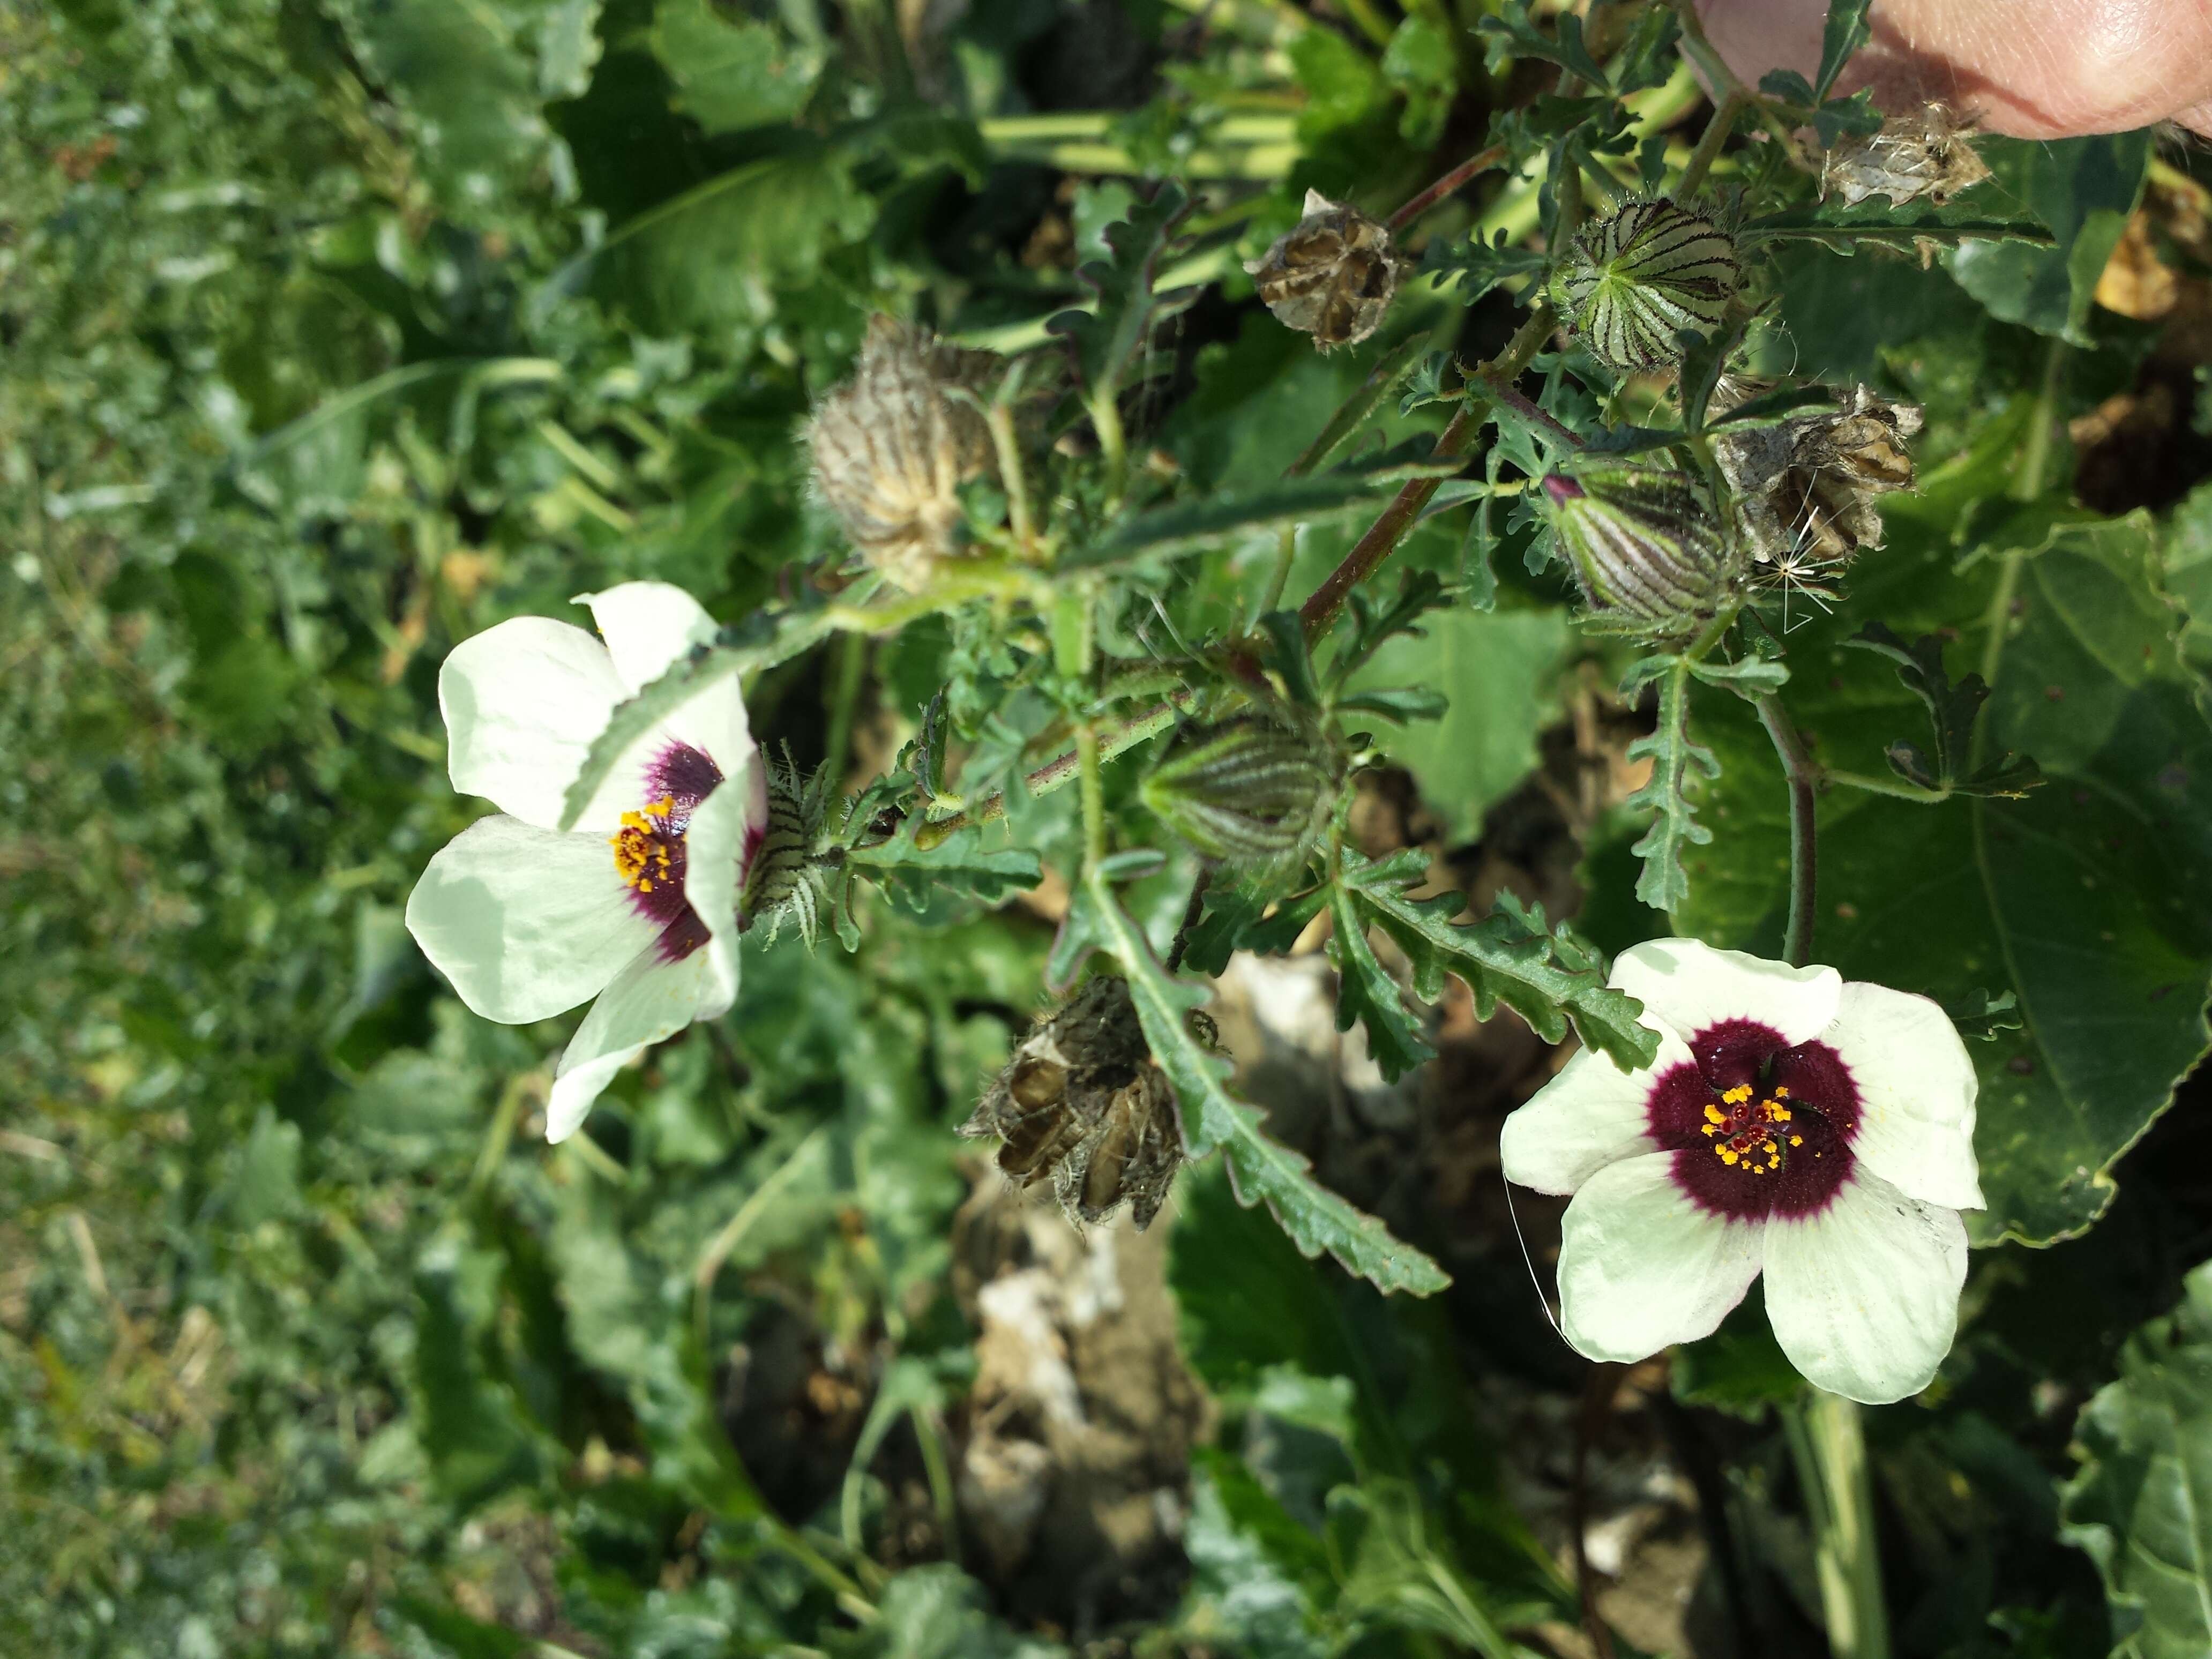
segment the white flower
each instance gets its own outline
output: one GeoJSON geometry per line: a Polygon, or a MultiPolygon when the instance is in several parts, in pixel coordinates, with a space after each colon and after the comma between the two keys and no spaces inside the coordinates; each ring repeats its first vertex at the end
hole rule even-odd
{"type": "Polygon", "coordinates": [[[1983,1206],[1972,1144],[1978,1079],[1958,1033],[1937,1005],[1924,998],[1677,939],[1640,944],[1620,956],[1608,982],[1639,999],[1662,1042],[1653,1067],[1629,1075],[1593,1049],[1582,1052],[1504,1125],[1500,1149],[1507,1178],[1545,1193],[1569,1194],[1559,1272],[1565,1335],[1589,1358],[1627,1362],[1712,1332],[1764,1269],[1767,1311],[1781,1347],[1816,1386],[1865,1403],[1889,1403],[1925,1388],[1954,1340],[1968,1245],[1960,1210],[1983,1206]]]}
{"type": "Polygon", "coordinates": [[[598,997],[560,1060],[548,1107],[548,1139],[571,1135],[613,1074],[647,1047],[727,1010],[736,996],[738,898],[767,822],[766,781],[734,679],[696,696],[625,752],[569,833],[558,829],[567,790],[613,710],[716,629],[691,597],[666,584],[638,581],[585,597],[605,642],[577,627],[539,617],[513,618],[461,643],[447,658],[439,679],[453,787],[489,799],[502,811],[471,825],[433,858],[410,898],[406,921],[419,945],[471,1010],[491,1020],[517,1024],[546,1018],[598,997]]]}

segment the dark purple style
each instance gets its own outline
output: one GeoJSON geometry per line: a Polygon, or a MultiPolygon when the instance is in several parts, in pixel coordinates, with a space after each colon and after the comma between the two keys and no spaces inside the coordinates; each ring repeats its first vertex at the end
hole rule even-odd
{"type": "Polygon", "coordinates": [[[1673,1155],[1675,1182],[1705,1211],[1732,1221],[1808,1217],[1825,1209],[1850,1175],[1855,1161],[1850,1145],[1861,1116],[1859,1094],[1845,1065],[1832,1048],[1818,1040],[1788,1047],[1780,1033],[1759,1022],[1734,1018],[1705,1028],[1689,1040],[1694,1063],[1674,1066],[1656,1081],[1646,1101],[1648,1133],[1673,1155]]]}
{"type": "Polygon", "coordinates": [[[678,963],[708,942],[709,931],[686,898],[687,829],[697,805],[723,781],[722,774],[709,756],[687,744],[672,742],[645,769],[645,806],[623,815],[622,826],[612,838],[617,870],[632,890],[632,902],[641,913],[660,927],[657,945],[663,962],[678,963]]]}

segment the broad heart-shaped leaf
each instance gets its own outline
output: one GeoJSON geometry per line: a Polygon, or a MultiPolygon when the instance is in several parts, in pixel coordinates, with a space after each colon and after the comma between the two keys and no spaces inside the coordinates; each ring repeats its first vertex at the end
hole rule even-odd
{"type": "Polygon", "coordinates": [[[923,821],[919,812],[908,814],[896,835],[886,842],[852,848],[848,860],[917,911],[950,890],[991,903],[1036,886],[1043,876],[1037,855],[1028,848],[1009,846],[987,848],[987,839],[1003,838],[1003,830],[973,828],[959,831],[925,850],[915,845],[915,836],[923,821]]]}
{"type": "Polygon", "coordinates": [[[411,156],[447,211],[465,217],[520,190],[544,156],[550,134],[538,103],[538,68],[526,46],[529,30],[516,27],[500,7],[456,5],[447,0],[388,0],[388,3],[351,9],[352,39],[379,82],[410,118],[415,141],[411,156]]]}
{"type": "Polygon", "coordinates": [[[760,328],[775,314],[778,293],[811,283],[827,254],[864,236],[874,223],[875,204],[852,180],[849,153],[866,136],[855,133],[852,145],[799,139],[789,151],[734,168],[624,221],[600,242],[555,272],[532,303],[532,314],[544,313],[562,297],[588,289],[629,310],[647,326],[667,332],[760,328]]]}
{"type": "Polygon", "coordinates": [[[1500,610],[1486,612],[1452,608],[1418,615],[1417,629],[1387,638],[1347,681],[1352,691],[1410,686],[1423,687],[1449,700],[1442,720],[1389,733],[1382,745],[1394,761],[1413,771],[1425,802],[1443,817],[1448,834],[1456,841],[1478,836],[1485,812],[1519,786],[1537,764],[1539,733],[1556,713],[1563,659],[1571,635],[1565,613],[1556,608],[1500,610]]]}
{"type": "Polygon", "coordinates": [[[1188,1030],[1184,1016],[1209,1000],[1201,985],[1171,978],[1100,872],[1093,870],[1078,888],[1053,956],[1057,972],[1066,975],[1093,948],[1103,950],[1120,962],[1152,1054],[1176,1095],[1186,1152],[1194,1161],[1219,1149],[1240,1205],[1264,1201],[1291,1241],[1310,1259],[1326,1250],[1347,1269],[1385,1290],[1428,1295],[1448,1285],[1449,1279],[1428,1255],[1395,1237],[1380,1220],[1362,1212],[1315,1181],[1306,1158],[1264,1133],[1258,1109],[1234,1097],[1226,1089],[1227,1061],[1201,1046],[1188,1030]]]}
{"type": "MultiPolygon", "coordinates": [[[[803,110],[827,62],[827,48],[817,30],[809,37],[799,37],[767,20],[717,9],[708,0],[660,0],[651,31],[652,47],[678,88],[674,105],[712,135],[787,121],[803,110]]],[[[811,21],[811,9],[787,8],[787,15],[811,21]]]]}
{"type": "Polygon", "coordinates": [[[1083,264],[1077,275],[1099,295],[1096,312],[1064,311],[1048,320],[1048,331],[1071,342],[1087,397],[1093,404],[1117,394],[1128,359],[1144,344],[1155,304],[1159,300],[1152,287],[1158,261],[1174,228],[1188,209],[1188,197],[1179,184],[1161,184],[1150,201],[1137,203],[1127,219],[1104,231],[1111,258],[1083,264]]]}
{"type": "Polygon", "coordinates": [[[2051,228],[2057,244],[2048,249],[1971,242],[1946,257],[1954,279],[1998,318],[2086,346],[2092,343],[2084,329],[2094,288],[2137,200],[2151,154],[2153,134],[2148,127],[2139,131],[2056,141],[1982,137],[1975,147],[1994,177],[1969,193],[1980,203],[2023,205],[2051,228]]]}
{"type": "Polygon", "coordinates": [[[2062,1536],[2092,1556],[2106,1583],[2118,1659],[2196,1659],[2212,1650],[2212,1509],[2204,1496],[2208,1458],[2212,1460],[2212,1262],[2189,1273],[2183,1300],[2171,1316],[2147,1323],[2122,1348],[2118,1379],[2101,1389],[2081,1411],[2075,1439],[2084,1466],[2063,1490],[2062,1536]]]}
{"type": "MultiPolygon", "coordinates": [[[[2048,508],[2018,509],[1963,553],[1949,534],[1963,510],[2002,495],[2001,464],[2015,429],[2006,424],[1983,451],[1932,478],[1923,497],[1891,499],[1888,546],[1856,566],[1849,595],[1814,638],[1799,630],[1787,705],[1825,766],[1878,775],[1888,744],[1925,726],[1926,711],[1884,660],[1844,642],[1875,618],[1908,635],[1952,631],[1954,655],[1979,666],[1992,685],[1979,748],[2033,754],[2050,781],[2023,800],[1956,799],[1929,805],[1833,787],[1820,800],[1814,958],[1844,974],[1966,1006],[1977,991],[2017,993],[2022,1027],[1971,1045],[1981,1080],[1977,1146],[1988,1211],[1968,1218],[1978,1242],[2048,1242],[2086,1227],[2110,1200],[2112,1164],[2170,1100],[2174,1085],[2207,1047],[2203,1009],[2212,974],[2212,737],[2172,639],[2181,619],[2159,589],[2154,531],[2147,518],[2053,526],[2048,508]]],[[[1786,791],[1771,748],[1748,709],[1725,697],[1699,702],[1698,727],[1724,763],[1699,801],[1719,840],[1690,859],[1688,897],[1674,912],[1678,932],[1777,955],[1789,884],[1786,791]]]]}
{"type": "Polygon", "coordinates": [[[1418,849],[1407,849],[1374,862],[1345,848],[1334,907],[1340,942],[1370,924],[1387,933],[1414,964],[1414,993],[1430,1002],[1441,996],[1447,972],[1462,979],[1474,996],[1477,1018],[1488,1020],[1500,1001],[1516,1011],[1539,1036],[1555,1042],[1564,1039],[1570,1020],[1586,1045],[1602,1050],[1627,1070],[1650,1066],[1657,1053],[1659,1034],[1638,1023],[1643,1006],[1635,998],[1607,988],[1602,960],[1562,924],[1556,932],[1548,928],[1540,906],[1523,908],[1507,894],[1489,918],[1462,926],[1454,920],[1467,908],[1463,896],[1453,892],[1416,900],[1408,891],[1426,881],[1428,857],[1418,849]]]}

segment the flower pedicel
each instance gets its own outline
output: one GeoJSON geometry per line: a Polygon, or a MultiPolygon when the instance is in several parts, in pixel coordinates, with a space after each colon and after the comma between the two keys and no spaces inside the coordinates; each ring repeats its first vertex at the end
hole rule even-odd
{"type": "Polygon", "coordinates": [[[1653,1066],[1632,1075],[1587,1049],[1506,1122],[1500,1145],[1507,1178],[1544,1193],[1570,1194],[1559,1268],[1564,1334],[1592,1358],[1627,1362],[1711,1333],[1764,1271],[1769,1320],[1791,1363],[1816,1386],[1865,1403],[1889,1403],[1924,1389],[1953,1342],[1968,1246],[1960,1210],[1983,1206],[1973,1149],[1977,1075],[1951,1021],[1928,999],[1678,939],[1639,944],[1620,957],[1608,983],[1638,998],[1663,1041],[1653,1066]]]}
{"type": "Polygon", "coordinates": [[[696,600],[667,584],[636,581],[582,598],[605,638],[545,617],[514,617],[463,642],[448,655],[439,677],[453,787],[489,799],[502,811],[471,826],[434,857],[408,901],[407,924],[420,946],[473,1012],[502,1024],[531,1024],[598,998],[560,1060],[547,1110],[547,1139],[559,1142],[574,1131],[608,1080],[645,1048],[731,1007],[737,988],[740,896],[769,823],[766,779],[734,679],[726,679],[684,705],[624,753],[569,832],[559,829],[567,791],[614,709],[716,629],[696,600]]]}

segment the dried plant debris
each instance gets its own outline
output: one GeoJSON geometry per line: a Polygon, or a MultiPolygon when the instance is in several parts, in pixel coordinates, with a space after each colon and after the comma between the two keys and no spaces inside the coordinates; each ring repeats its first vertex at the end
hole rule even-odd
{"type": "Polygon", "coordinates": [[[1890,117],[1876,132],[1849,139],[1827,153],[1822,167],[1821,195],[1840,194],[1846,207],[1878,194],[1899,206],[1923,197],[1937,206],[1990,175],[1971,143],[1972,125],[1945,104],[1932,100],[1916,110],[1890,117]]]}
{"type": "Polygon", "coordinates": [[[814,485],[865,561],[904,590],[923,586],[938,561],[957,551],[963,516],[959,486],[994,469],[994,453],[989,428],[975,398],[985,394],[1001,362],[994,354],[956,348],[921,330],[880,315],[873,319],[854,374],[820,400],[808,427],[814,485]]]}
{"type": "MultiPolygon", "coordinates": [[[[1803,592],[1819,604],[1833,599],[1832,580],[1861,550],[1880,547],[1883,531],[1875,497],[1915,486],[1915,468],[1907,444],[1921,429],[1923,412],[1916,405],[1892,404],[1862,386],[1832,393],[1833,404],[1771,426],[1716,435],[1714,456],[1734,497],[1738,531],[1751,552],[1753,580],[1763,586],[1803,592]]],[[[1735,407],[1768,389],[1763,383],[1729,376],[1717,387],[1712,405],[1717,412],[1735,407]]]]}
{"type": "Polygon", "coordinates": [[[1360,343],[1374,333],[1395,296],[1400,265],[1387,227],[1351,207],[1331,202],[1315,190],[1307,191],[1301,222],[1276,241],[1261,258],[1245,264],[1261,298],[1276,318],[1289,327],[1312,335],[1322,351],[1360,343]]]}
{"type": "MultiPolygon", "coordinates": [[[[1151,1055],[1125,978],[1103,974],[1085,982],[1061,1009],[1040,1019],[984,1093],[963,1134],[1000,1137],[997,1166],[1024,1189],[1048,1179],[1071,1222],[1103,1222],[1126,1201],[1139,1231],[1148,1226],[1164,1200],[1185,1154],[1172,1089],[1151,1055]]],[[[1212,1024],[1204,1014],[1192,1014],[1193,1030],[1210,1048],[1218,1046],[1212,1024]]]]}

